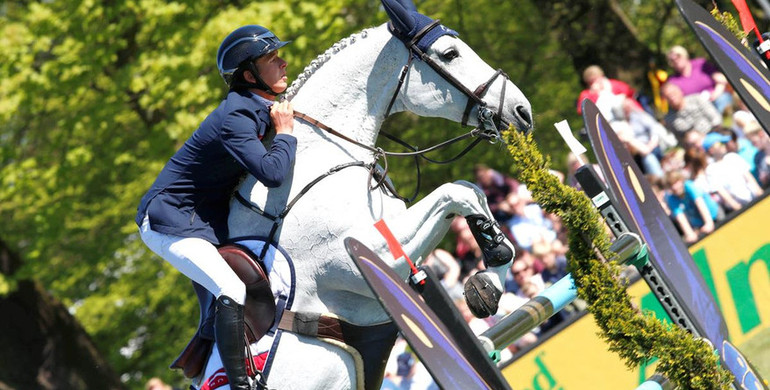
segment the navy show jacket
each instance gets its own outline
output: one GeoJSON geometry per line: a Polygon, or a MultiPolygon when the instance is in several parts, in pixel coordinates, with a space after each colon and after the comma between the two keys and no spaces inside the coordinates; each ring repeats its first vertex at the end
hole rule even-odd
{"type": "Polygon", "coordinates": [[[166,164],[148,192],[143,197],[138,208],[136,223],[141,226],[144,216],[148,215],[151,229],[161,233],[185,237],[199,237],[215,244],[223,242],[228,236],[227,220],[231,195],[236,185],[247,171],[267,187],[279,187],[292,167],[296,149],[296,138],[288,134],[276,134],[268,150],[260,141],[271,128],[269,109],[273,102],[248,91],[230,91],[218,107],[206,117],[200,126],[166,164]]]}

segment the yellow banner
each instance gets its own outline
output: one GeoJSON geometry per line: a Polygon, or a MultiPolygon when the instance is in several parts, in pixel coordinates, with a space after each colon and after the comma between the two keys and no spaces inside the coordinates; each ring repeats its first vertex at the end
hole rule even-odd
{"type": "MultiPolygon", "coordinates": [[[[770,214],[770,197],[767,197],[721,227],[717,231],[689,248],[694,259],[716,299],[724,316],[732,342],[737,346],[765,329],[770,328],[770,235],[768,225],[770,214]]],[[[655,371],[653,367],[626,368],[616,354],[607,351],[607,346],[597,335],[599,331],[591,315],[586,315],[502,369],[503,374],[515,390],[575,390],[588,389],[603,390],[634,389],[655,371]]],[[[665,313],[644,281],[640,280],[629,287],[629,293],[642,309],[655,311],[658,317],[664,317],[665,313]]]]}

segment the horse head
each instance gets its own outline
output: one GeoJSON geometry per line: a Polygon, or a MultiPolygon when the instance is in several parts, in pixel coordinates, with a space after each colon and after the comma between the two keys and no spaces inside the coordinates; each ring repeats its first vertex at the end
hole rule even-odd
{"type": "Polygon", "coordinates": [[[457,32],[442,25],[438,21],[419,13],[411,0],[381,0],[390,19],[389,29],[395,38],[401,41],[409,52],[409,58],[404,58],[405,63],[404,84],[399,86],[391,103],[393,111],[407,110],[422,116],[438,116],[497,132],[512,126],[520,131],[529,132],[533,126],[531,105],[516,85],[511,82],[506,74],[500,70],[495,71],[478,56],[469,46],[459,39],[457,32]]]}

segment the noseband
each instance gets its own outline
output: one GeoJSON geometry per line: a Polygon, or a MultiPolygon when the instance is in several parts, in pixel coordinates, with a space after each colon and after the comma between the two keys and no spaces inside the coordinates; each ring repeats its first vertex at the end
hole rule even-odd
{"type": "Polygon", "coordinates": [[[478,108],[477,115],[480,129],[493,134],[495,139],[500,139],[499,131],[507,127],[502,124],[502,112],[505,94],[506,82],[509,78],[505,72],[499,69],[485,82],[480,84],[473,92],[437,63],[418,47],[418,42],[429,32],[440,25],[440,20],[436,19],[422,29],[408,42],[404,42],[409,52],[409,56],[407,62],[401,70],[397,86],[386,110],[385,117],[389,116],[392,107],[404,83],[406,76],[414,58],[418,58],[428,65],[444,79],[468,97],[468,101],[462,119],[461,124],[466,127],[471,111],[475,104],[478,108]],[[501,75],[504,79],[497,112],[487,107],[487,103],[482,100],[482,96],[486,93],[491,85],[501,75]]]}

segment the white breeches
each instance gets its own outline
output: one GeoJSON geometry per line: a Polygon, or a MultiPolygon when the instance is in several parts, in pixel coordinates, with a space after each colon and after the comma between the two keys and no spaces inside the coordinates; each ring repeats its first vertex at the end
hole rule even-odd
{"type": "Polygon", "coordinates": [[[149,248],[168,262],[187,277],[201,285],[216,297],[226,295],[242,305],[245,303],[246,289],[244,284],[219,254],[216,247],[212,243],[200,238],[182,237],[160,233],[152,230],[149,223],[149,218],[145,216],[140,231],[142,239],[149,248]]]}

